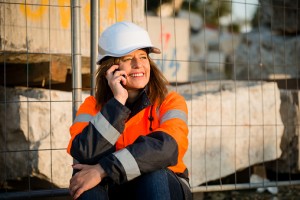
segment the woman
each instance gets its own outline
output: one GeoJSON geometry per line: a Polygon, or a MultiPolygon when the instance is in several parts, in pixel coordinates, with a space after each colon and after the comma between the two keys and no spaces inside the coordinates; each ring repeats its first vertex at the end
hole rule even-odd
{"type": "Polygon", "coordinates": [[[95,97],[91,96],[86,99],[79,109],[73,124],[70,128],[71,138],[67,151],[81,164],[73,164],[74,174],[70,181],[70,193],[74,199],[152,199],[191,199],[191,194],[188,182],[188,171],[182,160],[188,146],[187,107],[184,98],[175,92],[168,93],[167,86],[167,81],[149,56],[149,53],[160,53],[159,49],[152,46],[148,33],[144,29],[130,22],[120,22],[111,26],[104,31],[99,40],[99,51],[98,68],[96,76],[96,92],[95,97]]]}

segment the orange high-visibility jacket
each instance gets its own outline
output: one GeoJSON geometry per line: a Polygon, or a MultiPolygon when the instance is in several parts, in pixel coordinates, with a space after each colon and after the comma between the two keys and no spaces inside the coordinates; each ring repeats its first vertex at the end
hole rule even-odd
{"type": "Polygon", "coordinates": [[[183,160],[184,155],[188,147],[188,127],[187,123],[188,113],[186,103],[183,97],[175,92],[170,92],[159,107],[155,104],[152,106],[144,90],[137,101],[132,105],[123,105],[113,98],[108,101],[102,108],[96,108],[96,99],[92,96],[88,97],[80,107],[76,115],[74,122],[70,128],[71,139],[69,143],[67,151],[78,161],[85,164],[94,164],[99,163],[110,177],[117,183],[122,183],[133,179],[144,173],[150,172],[164,168],[168,168],[181,177],[188,179],[188,172],[183,160]]]}

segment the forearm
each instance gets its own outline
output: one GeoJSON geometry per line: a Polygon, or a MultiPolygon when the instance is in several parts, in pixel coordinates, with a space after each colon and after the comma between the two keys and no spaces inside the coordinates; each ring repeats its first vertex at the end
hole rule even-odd
{"type": "MultiPolygon", "coordinates": [[[[80,134],[79,134],[73,139],[71,148],[70,153],[73,157],[81,163],[92,164],[96,163],[100,158],[109,154],[115,151],[115,147],[114,146],[120,135],[123,131],[125,126],[125,122],[130,112],[129,109],[119,103],[115,99],[111,99],[101,110],[98,114],[90,119],[88,125],[84,128],[80,134]]],[[[80,119],[80,115],[76,118],[80,119]]]]}
{"type": "Polygon", "coordinates": [[[90,124],[83,130],[81,134],[77,135],[72,142],[71,155],[74,158],[80,163],[85,164],[96,164],[98,160],[102,157],[111,153],[115,151],[115,146],[112,144],[107,140],[97,131],[92,123],[88,123],[90,124]]]}
{"type": "Polygon", "coordinates": [[[107,156],[101,159],[99,162],[108,175],[110,177],[117,183],[123,183],[131,180],[137,177],[142,174],[154,171],[174,165],[177,163],[178,147],[175,140],[167,134],[162,132],[155,132],[146,136],[141,136],[131,145],[125,148],[107,156]]]}

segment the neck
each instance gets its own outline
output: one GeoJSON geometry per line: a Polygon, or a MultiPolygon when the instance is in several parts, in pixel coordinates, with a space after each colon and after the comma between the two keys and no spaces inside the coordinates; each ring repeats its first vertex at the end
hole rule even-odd
{"type": "Polygon", "coordinates": [[[128,97],[127,102],[129,103],[133,103],[138,97],[141,91],[142,90],[128,90],[128,97]]]}

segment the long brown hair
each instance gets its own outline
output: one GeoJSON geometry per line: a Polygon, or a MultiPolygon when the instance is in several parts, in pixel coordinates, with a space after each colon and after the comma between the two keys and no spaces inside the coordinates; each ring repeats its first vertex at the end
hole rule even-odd
{"type": "MultiPolygon", "coordinates": [[[[161,104],[165,98],[168,92],[167,85],[169,84],[167,80],[158,68],[154,61],[148,56],[148,57],[150,65],[150,79],[148,85],[147,94],[152,104],[156,103],[161,104]]],[[[120,58],[109,57],[100,63],[100,65],[96,73],[96,90],[95,95],[97,103],[97,107],[102,106],[110,99],[114,96],[108,84],[107,80],[105,76],[106,72],[111,66],[115,64],[119,64],[120,58]]]]}

